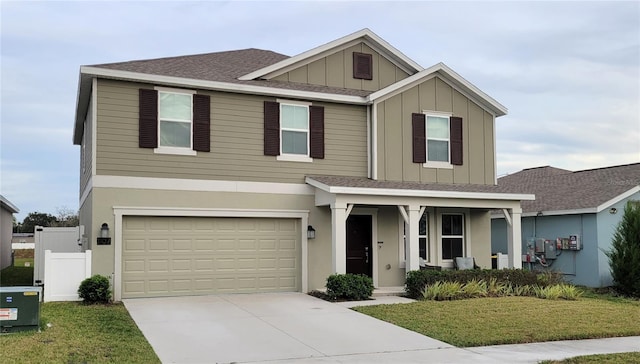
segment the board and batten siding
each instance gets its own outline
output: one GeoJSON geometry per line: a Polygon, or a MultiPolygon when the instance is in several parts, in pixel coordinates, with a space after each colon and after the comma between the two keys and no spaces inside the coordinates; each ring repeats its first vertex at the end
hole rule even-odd
{"type": "Polygon", "coordinates": [[[292,82],[326,86],[371,91],[376,91],[388,86],[409,76],[408,74],[383,56],[376,52],[364,43],[360,43],[347,48],[327,55],[308,64],[303,65],[290,71],[274,77],[273,80],[288,82],[292,82]],[[353,52],[372,54],[373,66],[373,75],[372,80],[357,79],[353,77],[353,52]]]}
{"type": "Polygon", "coordinates": [[[263,156],[263,101],[276,99],[259,96],[208,91],[197,91],[211,96],[211,152],[198,152],[197,156],[154,154],[154,149],[138,147],[138,88],[154,88],[150,85],[105,80],[98,80],[97,129],[97,149],[96,174],[103,175],[150,177],[163,177],[187,179],[304,183],[304,176],[308,174],[320,174],[362,176],[367,176],[366,110],[364,106],[323,103],[312,103],[325,108],[325,159],[315,159],[312,163],[277,161],[275,156],[263,156]]]}
{"type": "Polygon", "coordinates": [[[494,132],[494,117],[468,98],[437,77],[435,77],[377,104],[378,156],[378,179],[382,180],[430,183],[481,184],[495,185],[494,132]],[[463,119],[463,163],[450,169],[434,168],[426,168],[420,163],[413,163],[412,154],[412,113],[419,113],[424,111],[448,112],[463,119]]]}

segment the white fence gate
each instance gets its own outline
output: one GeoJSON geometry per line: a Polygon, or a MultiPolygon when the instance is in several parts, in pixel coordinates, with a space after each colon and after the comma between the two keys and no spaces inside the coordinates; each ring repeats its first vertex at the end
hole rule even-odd
{"type": "Polygon", "coordinates": [[[34,285],[47,284],[44,273],[46,265],[44,253],[47,250],[57,253],[64,253],[81,252],[82,248],[79,242],[81,231],[80,227],[46,227],[36,226],[34,233],[35,248],[34,255],[34,285]]]}
{"type": "Polygon", "coordinates": [[[44,256],[44,276],[45,280],[44,293],[44,301],[75,301],[80,300],[77,291],[82,281],[91,276],[91,249],[84,252],[68,253],[56,253],[46,249],[44,256]]]}

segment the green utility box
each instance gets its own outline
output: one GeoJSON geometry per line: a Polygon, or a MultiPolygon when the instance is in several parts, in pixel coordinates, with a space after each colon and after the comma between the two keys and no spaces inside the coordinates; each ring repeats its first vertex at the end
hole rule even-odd
{"type": "Polygon", "coordinates": [[[41,287],[0,287],[0,332],[5,333],[21,331],[35,330],[39,330],[40,310],[40,303],[42,292],[41,287]]]}

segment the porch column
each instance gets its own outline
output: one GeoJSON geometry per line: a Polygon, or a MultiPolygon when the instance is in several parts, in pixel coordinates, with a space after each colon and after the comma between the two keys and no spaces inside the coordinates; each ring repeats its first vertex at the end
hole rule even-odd
{"type": "MultiPolygon", "coordinates": [[[[514,209],[510,209],[511,214],[510,219],[510,224],[508,224],[508,251],[509,267],[520,269],[522,268],[522,248],[521,225],[521,208],[514,209]]],[[[508,217],[506,221],[509,221],[508,217]]],[[[507,213],[506,209],[504,212],[507,213]]]]}
{"type": "Polygon", "coordinates": [[[346,229],[347,205],[343,203],[332,203],[331,208],[332,243],[332,269],[333,273],[344,274],[346,273],[346,229]]]}
{"type": "Polygon", "coordinates": [[[410,205],[408,208],[409,225],[408,234],[406,237],[407,242],[406,253],[406,263],[405,268],[407,272],[420,269],[419,260],[419,223],[421,215],[419,205],[410,205]]]}

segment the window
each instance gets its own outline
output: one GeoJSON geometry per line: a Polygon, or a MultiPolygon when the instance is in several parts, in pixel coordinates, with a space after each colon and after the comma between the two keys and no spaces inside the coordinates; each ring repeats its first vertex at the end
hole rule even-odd
{"type": "Polygon", "coordinates": [[[303,102],[289,101],[278,102],[264,101],[264,156],[276,156],[278,160],[301,162],[312,162],[314,158],[324,159],[324,107],[303,102]]]}
{"type": "Polygon", "coordinates": [[[176,154],[195,155],[197,151],[210,152],[210,96],[195,93],[195,91],[168,89],[159,87],[155,89],[139,89],[139,148],[154,148],[154,152],[176,154]]]}
{"type": "Polygon", "coordinates": [[[452,259],[463,256],[464,232],[463,223],[464,225],[464,219],[462,214],[441,214],[442,224],[442,259],[452,259]]]}
{"type": "Polygon", "coordinates": [[[192,145],[192,95],[180,93],[160,91],[159,94],[159,147],[168,147],[187,148],[191,149],[192,145]]]}
{"type": "MultiPolygon", "coordinates": [[[[429,260],[429,254],[430,246],[429,248],[428,229],[428,214],[426,210],[421,217],[419,221],[419,257],[423,258],[427,263],[429,260]]],[[[403,234],[403,247],[401,253],[400,261],[405,261],[406,259],[407,233],[408,229],[408,225],[404,221],[404,219],[401,219],[403,228],[402,232],[403,234]]]]}
{"type": "Polygon", "coordinates": [[[309,134],[309,110],[307,105],[300,105],[286,104],[280,103],[281,146],[281,154],[287,154],[308,156],[309,134]]]}
{"type": "Polygon", "coordinates": [[[412,118],[413,148],[413,163],[423,163],[425,167],[448,168],[453,168],[453,165],[462,165],[463,159],[463,151],[462,136],[463,132],[462,123],[462,118],[433,113],[413,113],[412,118]]]}

